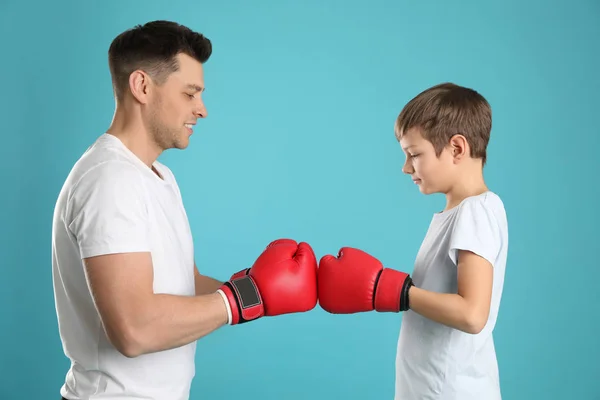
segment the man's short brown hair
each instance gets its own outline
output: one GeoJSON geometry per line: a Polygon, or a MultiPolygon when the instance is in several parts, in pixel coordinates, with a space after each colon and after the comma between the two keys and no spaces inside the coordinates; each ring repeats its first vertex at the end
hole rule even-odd
{"type": "Polygon", "coordinates": [[[398,140],[409,130],[413,128],[419,129],[424,138],[432,143],[438,157],[454,135],[459,134],[463,135],[469,143],[471,158],[481,158],[484,165],[487,158],[487,147],[490,137],[492,122],[492,114],[490,105],[484,97],[474,90],[451,83],[443,83],[425,90],[412,99],[401,111],[396,121],[395,128],[395,133],[398,140]]]}
{"type": "Polygon", "coordinates": [[[109,48],[108,55],[109,66],[116,98],[121,98],[127,88],[130,74],[137,69],[145,70],[158,84],[163,84],[170,74],[178,70],[179,66],[176,57],[180,53],[186,54],[203,64],[208,61],[212,53],[212,42],[202,34],[194,31],[183,25],[170,21],[159,20],[149,22],[143,25],[138,25],[119,34],[112,42],[109,48]]]}

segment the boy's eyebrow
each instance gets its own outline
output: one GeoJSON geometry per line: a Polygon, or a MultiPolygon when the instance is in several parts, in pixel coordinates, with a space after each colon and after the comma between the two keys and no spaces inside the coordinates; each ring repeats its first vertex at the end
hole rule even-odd
{"type": "Polygon", "coordinates": [[[201,86],[193,84],[188,84],[187,87],[188,88],[192,89],[196,91],[200,92],[204,91],[204,88],[201,86]]]}
{"type": "Polygon", "coordinates": [[[404,149],[402,150],[406,150],[405,151],[413,147],[415,147],[415,145],[413,144],[410,145],[402,148],[404,149]]]}

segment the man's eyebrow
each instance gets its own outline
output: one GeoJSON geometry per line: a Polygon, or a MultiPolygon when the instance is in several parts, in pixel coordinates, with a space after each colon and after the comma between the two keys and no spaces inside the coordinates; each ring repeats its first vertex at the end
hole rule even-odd
{"type": "Polygon", "coordinates": [[[188,83],[187,88],[200,92],[203,92],[205,88],[201,86],[193,84],[189,84],[188,83]]]}

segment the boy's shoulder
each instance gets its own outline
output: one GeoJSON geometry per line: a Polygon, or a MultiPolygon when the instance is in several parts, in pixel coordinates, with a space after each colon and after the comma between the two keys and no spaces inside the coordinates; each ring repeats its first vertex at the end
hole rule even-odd
{"type": "Polygon", "coordinates": [[[505,211],[504,203],[500,196],[493,191],[489,190],[485,192],[477,195],[470,196],[466,198],[459,204],[458,208],[477,206],[480,206],[489,209],[505,211]]]}
{"type": "Polygon", "coordinates": [[[499,195],[492,191],[488,191],[483,193],[465,198],[455,209],[451,220],[446,229],[447,246],[449,246],[451,260],[457,266],[458,258],[458,250],[468,250],[488,260],[493,265],[498,265],[503,261],[497,257],[504,255],[508,244],[508,225],[503,202],[499,195]]]}
{"type": "Polygon", "coordinates": [[[463,223],[468,222],[479,225],[486,224],[496,225],[502,228],[506,228],[508,224],[504,203],[501,197],[495,192],[489,190],[483,193],[465,198],[457,207],[456,212],[457,219],[462,220],[458,223],[463,223]]]}

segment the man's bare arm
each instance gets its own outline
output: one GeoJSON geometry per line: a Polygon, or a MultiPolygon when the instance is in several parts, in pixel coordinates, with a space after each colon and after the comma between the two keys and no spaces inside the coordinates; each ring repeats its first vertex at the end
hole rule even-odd
{"type": "Polygon", "coordinates": [[[215,279],[205,275],[201,275],[195,263],[194,267],[195,285],[195,291],[196,295],[203,295],[213,293],[215,292],[222,286],[224,282],[215,279]]]}
{"type": "Polygon", "coordinates": [[[139,252],[98,256],[85,259],[85,267],[91,290],[109,340],[120,352],[128,357],[135,357],[140,355],[179,347],[194,341],[216,330],[226,324],[228,320],[227,308],[221,295],[217,293],[195,296],[182,296],[153,293],[153,269],[150,253],[139,252]]]}

